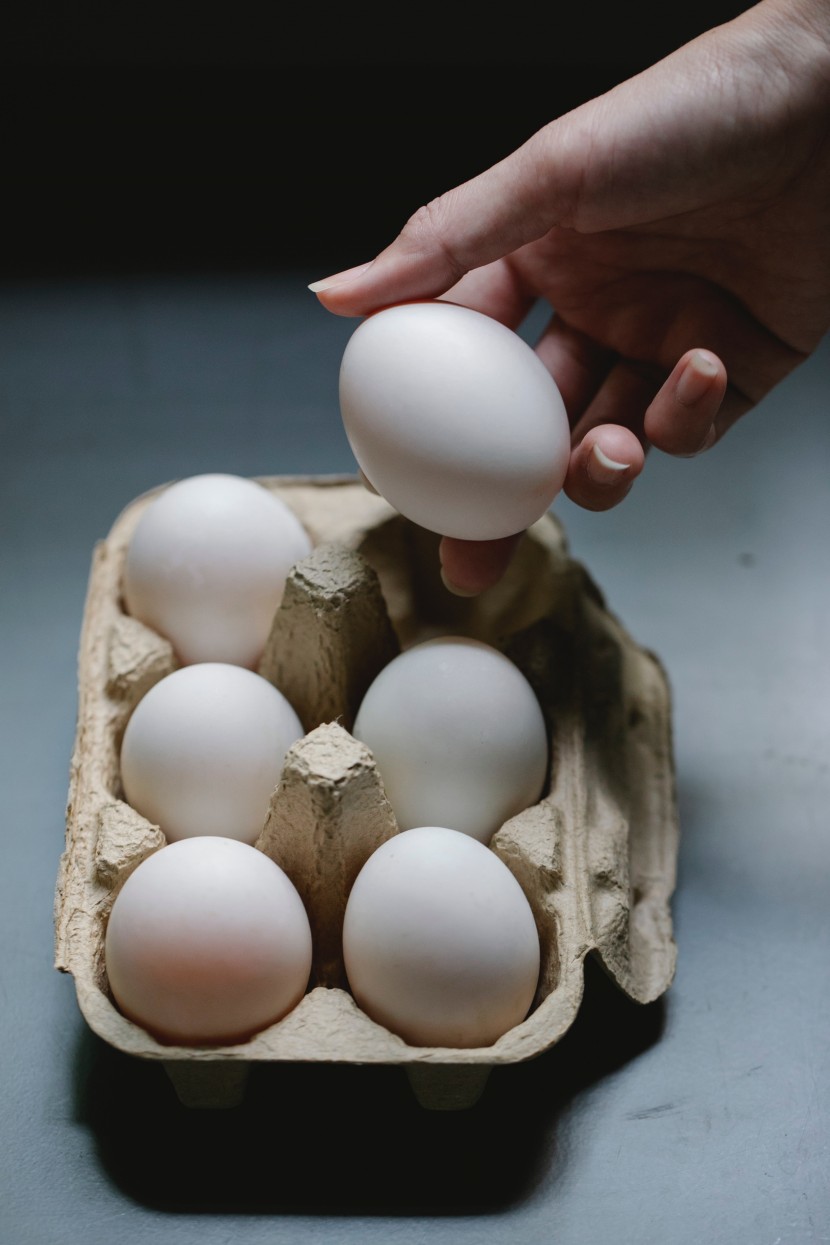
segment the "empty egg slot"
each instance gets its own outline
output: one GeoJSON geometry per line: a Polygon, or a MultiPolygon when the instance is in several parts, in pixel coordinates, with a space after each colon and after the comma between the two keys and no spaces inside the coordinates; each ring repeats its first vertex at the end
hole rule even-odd
{"type": "Polygon", "coordinates": [[[512,561],[502,579],[482,595],[467,599],[448,592],[440,577],[439,536],[415,525],[396,514],[369,530],[356,547],[377,573],[392,624],[402,649],[435,636],[452,634],[477,639],[498,647],[505,636],[524,630],[560,607],[562,599],[558,577],[572,575],[572,567],[564,557],[564,546],[558,528],[542,520],[521,537],[512,561]]]}

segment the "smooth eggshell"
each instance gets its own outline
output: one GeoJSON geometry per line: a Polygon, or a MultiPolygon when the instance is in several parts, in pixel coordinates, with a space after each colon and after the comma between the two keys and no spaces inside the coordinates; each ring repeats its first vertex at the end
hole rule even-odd
{"type": "Polygon", "coordinates": [[[169,842],[193,836],[217,835],[253,844],[264,826],[271,794],[278,783],[287,748],[305,734],[300,719],[286,697],[266,679],[256,673],[230,663],[205,663],[182,667],[163,678],[140,699],[127,724],[120,752],[121,779],[127,803],[151,822],[158,825],[169,842]]]}
{"type": "Polygon", "coordinates": [[[297,890],[282,869],[256,848],[233,840],[211,837],[189,839],[163,847],[136,867],[115,898],[105,935],[105,963],[110,989],[122,1012],[163,1042],[197,1045],[241,1041],[285,1016],[300,1001],[308,984],[312,959],[312,941],[308,918],[297,890]]]}
{"type": "Polygon", "coordinates": [[[545,720],[534,690],[517,666],[494,647],[472,638],[445,635],[414,645],[388,663],[370,685],[358,710],[351,733],[371,749],[400,829],[431,824],[451,827],[486,843],[505,821],[541,799],[550,754],[545,720]]]}
{"type": "Polygon", "coordinates": [[[370,483],[400,513],[422,527],[442,535],[472,540],[494,539],[522,532],[545,513],[564,484],[570,453],[570,426],[559,389],[537,354],[517,333],[483,313],[448,302],[440,300],[393,305],[367,317],[346,344],[339,375],[339,400],[344,428],[360,469],[370,483]]]}
{"type": "Polygon", "coordinates": [[[510,869],[486,845],[446,827],[422,826],[391,837],[369,857],[357,877],[347,902],[343,932],[344,961],[350,987],[362,1010],[412,1045],[468,1048],[489,1045],[527,1016],[536,990],[540,964],[540,943],[530,903],[510,869]]]}
{"type": "Polygon", "coordinates": [[[126,611],[169,640],[182,664],[217,660],[253,668],[262,654],[290,567],[312,551],[310,538],[289,506],[254,480],[221,473],[210,473],[182,479],[164,488],[141,515],[126,554],[123,584],[126,611]]]}

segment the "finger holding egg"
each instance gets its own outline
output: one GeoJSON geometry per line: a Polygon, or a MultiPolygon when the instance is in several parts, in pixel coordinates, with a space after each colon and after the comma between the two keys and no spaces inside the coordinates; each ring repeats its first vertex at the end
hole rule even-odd
{"type": "Polygon", "coordinates": [[[456,596],[471,597],[478,595],[498,582],[506,572],[524,533],[488,541],[466,541],[444,536],[439,545],[440,574],[445,587],[456,596]]]}

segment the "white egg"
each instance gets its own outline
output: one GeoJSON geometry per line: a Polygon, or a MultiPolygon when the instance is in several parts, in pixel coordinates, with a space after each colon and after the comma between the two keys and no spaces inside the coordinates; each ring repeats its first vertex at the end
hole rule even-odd
{"type": "Polygon", "coordinates": [[[451,827],[486,843],[506,820],[542,798],[549,752],[545,719],[532,687],[517,666],[494,647],[470,638],[446,635],[417,644],[395,657],[372,682],[359,707],[351,733],[370,748],[401,830],[429,824],[451,827]]]}
{"type": "Polygon", "coordinates": [[[164,847],[137,866],[115,898],[105,935],[105,965],[110,988],[121,1011],[163,1042],[191,1045],[239,1042],[282,1018],[303,998],[312,964],[312,937],[302,899],[288,876],[265,854],[239,841],[213,837],[187,839],[164,847]]]}
{"type": "Polygon", "coordinates": [[[343,931],[344,962],[351,992],[365,1013],[412,1045],[470,1047],[490,1045],[527,1016],[536,990],[540,965],[539,939],[530,903],[510,869],[486,846],[449,828],[423,825],[401,833],[386,842],[370,856],[357,877],[346,906],[343,931]]]}
{"type": "Polygon", "coordinates": [[[311,540],[295,514],[282,500],[252,479],[219,473],[192,476],[169,485],[154,498],[140,516],[127,550],[122,591],[127,612],[170,640],[181,662],[222,661],[253,668],[261,656],[292,565],[311,552],[311,540]]]}
{"type": "Polygon", "coordinates": [[[301,721],[286,697],[273,684],[254,672],[233,664],[205,662],[183,667],[160,680],[138,702],[127,724],[120,751],[121,780],[126,801],[152,823],[159,825],[169,842],[193,836],[217,835],[253,843],[264,826],[271,794],[279,780],[286,752],[304,733],[301,721]]]}
{"type": "Polygon", "coordinates": [[[500,538],[523,531],[546,512],[564,484],[570,453],[570,425],[559,389],[537,354],[518,334],[486,314],[439,300],[394,305],[371,315],[358,326],[347,343],[340,367],[339,396],[343,426],[359,467],[375,490],[403,515],[429,531],[473,541],[500,538]]]}

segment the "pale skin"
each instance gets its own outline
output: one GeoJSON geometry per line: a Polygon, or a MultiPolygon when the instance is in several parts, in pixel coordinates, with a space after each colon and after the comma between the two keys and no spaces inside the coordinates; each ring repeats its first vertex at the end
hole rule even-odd
{"type": "MultiPolygon", "coordinates": [[[[830,326],[830,0],[762,0],[735,20],[714,28],[635,77],[543,127],[507,158],[415,211],[394,241],[372,261],[310,286],[324,307],[341,316],[364,316],[384,306],[414,299],[444,297],[481,310],[515,329],[541,299],[553,313],[535,348],[561,389],[572,427],[571,457],[564,492],[573,502],[593,511],[609,510],[623,500],[643,468],[649,449],[688,458],[708,449],[814,350],[830,326]]],[[[440,541],[444,582],[460,595],[474,595],[499,581],[521,536],[497,541],[440,541]]]]}

